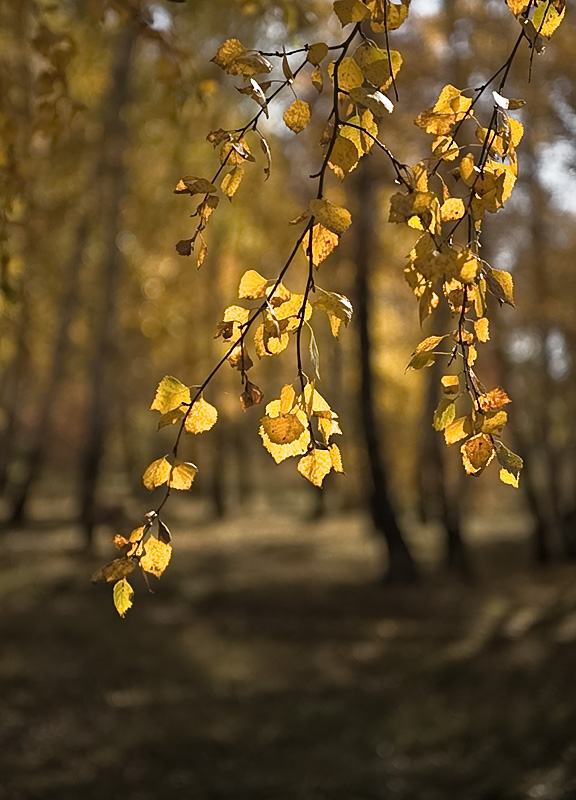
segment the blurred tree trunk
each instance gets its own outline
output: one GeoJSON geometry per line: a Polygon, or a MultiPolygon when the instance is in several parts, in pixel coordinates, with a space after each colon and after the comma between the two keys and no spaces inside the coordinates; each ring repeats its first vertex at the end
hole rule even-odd
{"type": "Polygon", "coordinates": [[[27,505],[33,486],[41,473],[45,458],[54,400],[64,377],[69,346],[69,328],[77,308],[81,270],[82,255],[88,234],[88,222],[84,217],[78,224],[71,254],[63,274],[64,290],[61,297],[58,312],[59,322],[45,385],[36,402],[40,411],[22,456],[19,472],[19,480],[10,486],[10,509],[9,525],[19,526],[25,523],[27,505]]]}
{"type": "Polygon", "coordinates": [[[115,375],[117,349],[117,297],[122,273],[123,257],[117,245],[117,238],[121,229],[121,207],[126,188],[125,168],[123,159],[128,143],[127,126],[123,114],[130,95],[130,71],[133,47],[137,38],[137,28],[135,24],[127,26],[120,37],[111,88],[107,100],[103,133],[101,163],[101,224],[104,237],[104,251],[101,266],[101,294],[97,307],[93,335],[93,349],[89,380],[89,392],[86,436],[81,468],[80,505],[80,522],[84,533],[86,548],[91,547],[97,518],[97,489],[110,421],[114,395],[112,379],[121,380],[121,375],[115,375]]]}
{"type": "Polygon", "coordinates": [[[375,403],[374,375],[372,361],[371,328],[377,323],[372,317],[370,298],[370,262],[377,250],[376,223],[376,202],[372,172],[361,162],[356,181],[355,250],[356,274],[357,278],[355,303],[356,319],[359,333],[361,378],[360,382],[359,406],[369,467],[368,505],[376,531],[385,539],[388,551],[388,564],[386,579],[392,582],[414,580],[417,576],[416,565],[400,529],[392,503],[383,455],[383,443],[382,428],[378,424],[375,403]]]}

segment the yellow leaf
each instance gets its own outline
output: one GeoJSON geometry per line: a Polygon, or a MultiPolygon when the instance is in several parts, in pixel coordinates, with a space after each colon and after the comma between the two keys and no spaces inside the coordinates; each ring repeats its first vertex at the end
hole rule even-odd
{"type": "MultiPolygon", "coordinates": [[[[354,88],[361,86],[364,80],[363,74],[355,60],[351,57],[344,57],[338,68],[338,85],[341,90],[345,91],[349,91],[354,88]]],[[[328,66],[328,73],[333,80],[334,64],[332,61],[328,66]]]]}
{"type": "Polygon", "coordinates": [[[187,408],[188,407],[184,406],[183,407],[175,409],[164,414],[162,414],[158,422],[158,430],[166,426],[181,422],[186,412],[187,408]]]}
{"type": "Polygon", "coordinates": [[[276,355],[282,352],[289,346],[289,334],[284,332],[280,333],[280,335],[276,336],[267,331],[265,325],[261,324],[256,330],[254,337],[254,341],[256,354],[259,358],[276,355]]]}
{"type": "Polygon", "coordinates": [[[428,352],[424,352],[412,356],[405,369],[406,372],[414,370],[420,370],[432,366],[435,362],[435,357],[433,353],[428,352]]]}
{"type": "Polygon", "coordinates": [[[519,473],[514,474],[510,472],[505,468],[501,468],[499,472],[499,477],[502,482],[515,488],[519,488],[519,473]]]}
{"type": "Polygon", "coordinates": [[[323,73],[320,67],[317,67],[310,75],[310,80],[315,89],[320,93],[323,91],[324,81],[323,77],[323,73]]]}
{"type": "Polygon", "coordinates": [[[537,4],[536,9],[532,18],[532,22],[537,32],[549,38],[555,31],[561,23],[565,14],[565,4],[562,5],[560,13],[555,7],[553,3],[548,0],[541,0],[537,4]]]}
{"type": "Polygon", "coordinates": [[[499,435],[501,432],[507,421],[507,413],[503,410],[498,411],[489,412],[482,415],[479,420],[480,424],[479,430],[483,433],[499,435]]]}
{"type": "Polygon", "coordinates": [[[330,314],[329,317],[331,332],[334,338],[338,338],[342,321],[338,318],[330,314]]]}
{"type": "Polygon", "coordinates": [[[333,444],[329,447],[328,451],[330,455],[332,468],[335,472],[343,474],[344,472],[342,460],[340,451],[337,445],[333,444]]]}
{"type": "Polygon", "coordinates": [[[346,209],[332,203],[325,199],[317,199],[311,201],[309,205],[309,211],[324,227],[336,234],[340,234],[346,231],[350,225],[352,220],[350,212],[346,209]]]}
{"type": "Polygon", "coordinates": [[[224,70],[227,71],[234,60],[240,56],[244,55],[247,51],[246,49],[238,39],[231,38],[226,40],[220,47],[215,55],[211,60],[217,65],[224,70]]]}
{"type": "Polygon", "coordinates": [[[502,303],[506,303],[514,307],[514,294],[513,277],[506,271],[492,269],[488,270],[485,276],[488,290],[502,303]]]}
{"type": "Polygon", "coordinates": [[[326,445],[329,445],[329,440],[332,435],[341,435],[342,433],[337,419],[318,417],[318,427],[321,434],[326,445]]]}
{"type": "Polygon", "coordinates": [[[299,460],[297,467],[298,471],[308,480],[317,487],[321,487],[323,481],[326,476],[332,469],[332,460],[330,451],[314,449],[313,451],[299,460]]]}
{"type": "Polygon", "coordinates": [[[269,439],[273,444],[280,445],[291,444],[300,438],[305,428],[296,413],[281,413],[277,416],[273,417],[264,416],[261,421],[262,426],[269,439]]]}
{"type": "Polygon", "coordinates": [[[216,408],[202,398],[198,398],[194,403],[187,414],[185,422],[185,428],[186,432],[196,434],[210,430],[216,422],[218,417],[218,413],[216,408]]]}
{"type": "MultiPolygon", "coordinates": [[[[227,307],[223,318],[224,322],[236,322],[240,325],[245,325],[248,321],[250,314],[249,309],[234,305],[227,307]]],[[[259,282],[255,280],[252,284],[252,288],[255,290],[259,282]]],[[[266,283],[265,279],[260,276],[258,277],[266,283]]]]}
{"type": "Polygon", "coordinates": [[[331,151],[328,164],[338,177],[342,180],[351,172],[355,169],[358,164],[361,153],[359,153],[355,144],[351,139],[345,136],[338,136],[331,151]]]}
{"type": "Polygon", "coordinates": [[[460,385],[458,376],[454,375],[445,375],[441,377],[441,383],[443,388],[443,392],[447,395],[451,396],[459,394],[460,385]]]}
{"type": "Polygon", "coordinates": [[[336,317],[347,325],[351,320],[353,312],[353,308],[349,299],[342,294],[326,291],[316,285],[316,298],[312,304],[314,309],[322,311],[331,316],[336,317]]]}
{"type": "Polygon", "coordinates": [[[284,385],[281,390],[280,395],[280,404],[279,409],[282,414],[290,413],[294,407],[296,402],[296,395],[292,385],[284,385]]]}
{"type": "MultiPolygon", "coordinates": [[[[300,315],[304,301],[304,294],[292,294],[289,300],[286,301],[277,306],[275,310],[275,316],[278,321],[289,319],[300,315]]],[[[304,316],[305,321],[308,321],[312,313],[312,308],[307,300],[304,316]]],[[[288,325],[288,330],[291,328],[288,325]]]]}
{"type": "Polygon", "coordinates": [[[150,491],[159,486],[167,482],[171,471],[171,466],[166,457],[164,457],[151,463],[146,470],[143,477],[144,486],[150,491]]]}
{"type": "Polygon", "coordinates": [[[286,110],[283,115],[283,120],[287,127],[297,134],[301,132],[308,124],[311,117],[310,108],[307,102],[300,100],[295,100],[286,110]]]}
{"type": "MultiPolygon", "coordinates": [[[[339,243],[339,236],[320,224],[315,224],[311,232],[312,238],[312,264],[316,269],[327,258],[339,243]]],[[[310,232],[308,232],[303,240],[302,245],[306,258],[309,258],[310,232]]]]}
{"type": "Polygon", "coordinates": [[[198,253],[197,264],[198,270],[202,266],[206,258],[208,250],[206,243],[202,240],[200,248],[198,253]]]}
{"type": "Polygon", "coordinates": [[[445,441],[447,445],[455,443],[473,432],[473,426],[470,416],[461,417],[453,421],[445,428],[444,433],[445,441]]]}
{"type": "Polygon", "coordinates": [[[445,160],[450,161],[455,160],[459,153],[459,147],[451,136],[441,135],[436,138],[432,143],[431,147],[433,155],[445,160]]]}
{"type": "Polygon", "coordinates": [[[497,387],[481,395],[478,399],[478,405],[483,412],[495,411],[512,402],[504,390],[499,387],[497,387]]]}
{"type": "Polygon", "coordinates": [[[490,437],[482,432],[466,441],[460,448],[464,467],[468,474],[479,474],[491,462],[495,455],[495,451],[490,437]]]}
{"type": "Polygon", "coordinates": [[[308,61],[315,66],[318,66],[328,53],[329,49],[328,45],[324,42],[320,42],[312,44],[308,47],[307,56],[308,61]]]}
{"type": "Polygon", "coordinates": [[[454,401],[444,397],[440,402],[434,413],[433,420],[433,427],[438,431],[444,430],[454,420],[456,413],[456,405],[454,401]]]}
{"type": "Polygon", "coordinates": [[[511,11],[517,16],[524,11],[529,4],[530,0],[507,0],[507,3],[511,11]]]}
{"type": "Polygon", "coordinates": [[[246,141],[242,139],[238,141],[228,141],[224,142],[220,150],[220,160],[221,164],[225,163],[234,166],[243,165],[247,161],[256,161],[246,141]]]}
{"type": "Polygon", "coordinates": [[[429,134],[444,135],[448,133],[454,125],[466,116],[472,102],[470,98],[464,97],[457,88],[449,84],[444,87],[434,107],[423,112],[416,118],[415,124],[422,128],[429,134]]]}
{"type": "Polygon", "coordinates": [[[259,299],[266,296],[266,289],[268,281],[255,270],[248,270],[242,277],[240,283],[238,292],[241,299],[259,299]]]}
{"type": "Polygon", "coordinates": [[[464,201],[460,198],[450,198],[442,204],[440,209],[441,221],[448,221],[460,219],[465,216],[465,208],[464,201]]]}
{"type": "Polygon", "coordinates": [[[397,51],[391,50],[389,55],[387,50],[379,48],[369,41],[366,41],[356,49],[353,56],[367,82],[384,91],[392,82],[392,76],[396,77],[402,65],[402,55],[397,51]]]}
{"type": "Polygon", "coordinates": [[[169,487],[179,490],[189,490],[198,471],[197,467],[190,462],[186,462],[176,461],[171,473],[169,480],[169,487]]]}
{"type": "Polygon", "coordinates": [[[163,542],[151,535],[144,546],[144,554],[140,560],[140,565],[143,570],[159,578],[163,573],[168,565],[172,552],[172,548],[170,544],[163,542]]]}
{"type": "Polygon", "coordinates": [[[128,574],[135,568],[136,564],[131,558],[125,557],[121,557],[113,560],[95,572],[92,577],[92,582],[95,583],[101,580],[108,582],[112,582],[124,577],[128,574]]]}
{"type": "Polygon", "coordinates": [[[241,166],[235,166],[231,171],[224,176],[221,185],[221,190],[230,200],[236,192],[240,185],[245,174],[245,169],[241,166]]]}
{"type": "MultiPolygon", "coordinates": [[[[299,438],[292,442],[287,444],[277,444],[271,441],[262,423],[260,427],[259,432],[263,442],[263,445],[273,457],[277,464],[289,457],[302,454],[306,452],[310,443],[310,432],[308,428],[308,420],[305,413],[301,409],[297,409],[295,415],[299,422],[302,424],[303,430],[299,438]]],[[[280,413],[280,400],[274,400],[266,405],[266,418],[277,417],[280,413]]]]}
{"type": "Polygon", "coordinates": [[[323,396],[315,389],[313,383],[309,382],[305,387],[304,392],[304,402],[309,414],[321,415],[327,418],[337,418],[337,416],[332,410],[330,406],[323,396]]]}
{"type": "Polygon", "coordinates": [[[133,606],[132,600],[134,593],[132,587],[124,577],[114,585],[113,592],[113,599],[115,607],[120,616],[124,617],[126,612],[133,606]]]}
{"type": "Polygon", "coordinates": [[[436,347],[445,337],[443,336],[430,336],[421,342],[415,349],[412,355],[433,351],[436,347]]]}
{"type": "Polygon", "coordinates": [[[359,22],[366,18],[370,13],[368,7],[360,0],[335,0],[334,5],[334,12],[338,17],[343,26],[353,22],[359,22]]]}
{"type": "Polygon", "coordinates": [[[486,317],[482,317],[474,322],[474,328],[477,339],[481,342],[487,342],[489,339],[489,321],[486,317]]]}
{"type": "Polygon", "coordinates": [[[150,408],[164,414],[180,407],[180,405],[190,403],[191,398],[189,388],[184,386],[177,378],[170,376],[165,376],[158,386],[154,400],[150,408]]]}

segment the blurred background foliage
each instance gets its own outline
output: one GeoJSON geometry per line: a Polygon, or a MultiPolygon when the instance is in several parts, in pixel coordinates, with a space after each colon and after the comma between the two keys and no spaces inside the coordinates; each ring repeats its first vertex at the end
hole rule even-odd
{"type": "MultiPolygon", "coordinates": [[[[1,192],[0,487],[7,526],[18,526],[39,515],[42,496],[64,496],[89,545],[98,526],[135,524],[144,506],[139,477],[148,462],[170,448],[170,430],[157,433],[147,408],[161,376],[174,373],[189,384],[200,383],[222,352],[211,336],[224,308],[235,301],[239,276],[248,268],[274,278],[292,244],[295,230],[286,224],[308,204],[308,175],[318,169],[323,101],[309,86],[298,87],[317,111],[317,121],[298,138],[282,126],[279,116],[291,98],[280,98],[265,128],[274,155],[271,179],[264,184],[260,156],[231,205],[219,208],[207,233],[209,256],[201,270],[174,252],[174,242],[188,234],[191,204],[171,191],[182,174],[212,175],[217,155],[204,138],[210,129],[240,127],[253,112],[253,101],[240,95],[210,60],[220,43],[230,35],[266,52],[342,36],[328,2],[212,2],[26,0],[1,7],[0,188],[1,192]]],[[[397,524],[407,532],[424,522],[445,544],[447,562],[466,570],[463,533],[473,515],[487,511],[516,515],[539,560],[576,554],[576,456],[573,285],[574,213],[573,186],[575,108],[572,51],[576,29],[569,18],[545,54],[536,57],[528,84],[529,48],[514,64],[510,94],[526,98],[519,184],[508,206],[485,226],[484,255],[494,266],[514,272],[518,309],[495,310],[492,341],[481,356],[480,377],[488,385],[504,385],[512,396],[513,444],[527,462],[519,494],[500,486],[490,470],[478,480],[463,478],[457,453],[446,449],[429,424],[437,400],[434,368],[421,374],[403,373],[412,349],[422,337],[412,297],[401,276],[411,236],[385,221],[394,178],[383,154],[373,153],[362,175],[335,189],[357,214],[369,215],[370,256],[360,265],[354,228],[318,275],[320,285],[359,300],[359,269],[366,271],[371,378],[381,473],[375,495],[390,497],[387,522],[371,507],[376,529],[397,524]]],[[[362,423],[361,343],[354,323],[334,344],[324,320],[317,322],[323,392],[341,415],[346,478],[331,477],[323,496],[306,486],[290,464],[273,469],[257,438],[259,408],[241,413],[237,375],[225,367],[206,394],[222,414],[218,426],[189,452],[201,471],[188,503],[201,502],[219,516],[256,502],[316,515],[366,507],[374,472],[369,469],[362,423]]],[[[412,122],[449,80],[462,89],[478,86],[507,59],[518,25],[501,0],[413,3],[408,23],[393,35],[405,62],[398,79],[399,100],[382,136],[399,161],[414,163],[427,153],[426,137],[412,122]]],[[[283,357],[259,363],[252,372],[270,400],[295,369],[283,357]]],[[[297,292],[303,280],[303,260],[287,276],[287,287],[297,292]]]]}

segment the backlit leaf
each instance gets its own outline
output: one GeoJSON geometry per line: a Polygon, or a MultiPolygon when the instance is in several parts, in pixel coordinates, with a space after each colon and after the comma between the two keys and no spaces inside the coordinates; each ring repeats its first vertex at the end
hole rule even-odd
{"type": "Polygon", "coordinates": [[[309,205],[309,211],[324,227],[336,234],[340,234],[346,231],[350,225],[352,220],[350,212],[346,209],[332,203],[325,199],[317,199],[311,201],[309,205]]]}
{"type": "Polygon", "coordinates": [[[394,109],[394,105],[385,94],[378,90],[372,89],[366,89],[361,87],[350,90],[350,96],[355,102],[364,106],[370,110],[377,117],[382,117],[387,113],[391,113],[394,109]]]}
{"type": "Polygon", "coordinates": [[[485,413],[481,416],[479,421],[480,423],[480,431],[487,434],[499,435],[501,432],[507,421],[507,413],[503,410],[485,413]]]}
{"type": "Polygon", "coordinates": [[[300,459],[297,466],[298,471],[308,480],[317,487],[321,487],[323,481],[326,476],[332,469],[332,458],[330,452],[326,450],[313,449],[312,452],[300,459]]]}
{"type": "Polygon", "coordinates": [[[234,60],[238,57],[245,54],[247,50],[238,39],[231,38],[226,40],[220,47],[215,55],[211,60],[218,66],[224,70],[227,71],[234,60]]]}
{"type": "Polygon", "coordinates": [[[479,474],[491,462],[495,455],[494,447],[489,436],[482,432],[466,441],[460,448],[464,467],[468,474],[479,474]]]}
{"type": "Polygon", "coordinates": [[[178,194],[187,193],[191,195],[212,193],[217,191],[216,187],[209,181],[204,178],[187,176],[181,179],[173,191],[178,194]]]}
{"type": "Polygon", "coordinates": [[[397,75],[402,65],[402,55],[397,51],[391,50],[389,55],[387,50],[378,48],[374,43],[368,41],[363,43],[355,50],[353,58],[358,65],[366,81],[379,89],[384,90],[390,86],[392,82],[392,77],[397,75]]]}
{"type": "Polygon", "coordinates": [[[310,235],[312,236],[312,264],[316,269],[327,258],[339,243],[339,236],[326,228],[320,224],[316,224],[313,228],[311,234],[308,231],[302,242],[302,247],[306,258],[309,258],[310,235]]]}
{"type": "Polygon", "coordinates": [[[444,430],[445,443],[448,445],[455,443],[474,432],[471,418],[467,416],[458,418],[449,424],[444,430]]]}
{"type": "Polygon", "coordinates": [[[337,445],[333,444],[327,449],[330,455],[332,468],[335,472],[343,474],[344,472],[342,460],[340,451],[337,445]]]}
{"type": "Polygon", "coordinates": [[[266,288],[268,283],[267,279],[262,276],[255,270],[248,270],[243,275],[240,282],[238,293],[240,299],[259,299],[266,296],[266,288]]]}
{"type": "Polygon", "coordinates": [[[413,352],[413,355],[429,352],[435,349],[440,342],[446,337],[442,336],[430,336],[418,344],[418,345],[413,352]]]}
{"type": "Polygon", "coordinates": [[[478,405],[483,412],[496,411],[502,408],[511,402],[510,399],[504,390],[499,387],[497,387],[479,396],[478,401],[478,405]]]}
{"type": "MultiPolygon", "coordinates": [[[[308,427],[308,421],[305,413],[300,409],[296,409],[295,414],[296,417],[302,425],[303,431],[299,437],[294,441],[287,444],[277,444],[271,441],[262,423],[260,426],[259,432],[264,446],[272,456],[277,464],[289,457],[302,454],[306,452],[310,443],[310,433],[308,427]]],[[[266,418],[277,417],[280,413],[280,400],[274,400],[266,405],[266,418]]]]}
{"type": "Polygon", "coordinates": [[[513,278],[509,272],[491,268],[485,274],[486,283],[488,291],[495,296],[500,303],[506,303],[514,307],[514,295],[513,278]]]}
{"type": "Polygon", "coordinates": [[[132,600],[134,593],[132,587],[124,577],[114,585],[113,592],[113,599],[115,607],[120,616],[124,617],[126,613],[133,605],[132,600]]]}
{"type": "Polygon", "coordinates": [[[199,469],[190,462],[176,461],[171,473],[169,480],[169,487],[179,490],[189,490],[199,469]]]}
{"type": "Polygon", "coordinates": [[[561,23],[565,14],[565,4],[559,12],[549,0],[540,0],[537,5],[532,18],[532,23],[538,33],[549,38],[555,31],[561,23]]]}
{"type": "Polygon", "coordinates": [[[443,389],[444,393],[449,396],[457,395],[460,389],[460,385],[458,376],[454,375],[445,375],[441,377],[441,382],[443,389]]]}
{"type": "Polygon", "coordinates": [[[443,203],[440,208],[440,214],[442,221],[448,221],[460,219],[465,216],[465,208],[464,201],[460,198],[450,198],[443,203]]]}
{"type": "Polygon", "coordinates": [[[319,287],[316,287],[316,296],[312,303],[313,308],[324,312],[330,316],[335,316],[348,325],[352,317],[353,311],[352,305],[348,298],[340,294],[323,290],[319,287]]]}
{"type": "Polygon", "coordinates": [[[358,164],[361,153],[359,153],[356,146],[352,140],[347,137],[339,135],[336,139],[329,157],[328,165],[335,173],[338,177],[342,180],[351,172],[355,169],[358,164]]]}
{"type": "Polygon", "coordinates": [[[216,422],[218,417],[218,413],[216,408],[202,398],[198,398],[194,403],[188,412],[185,422],[185,428],[186,432],[196,434],[210,430],[216,422]]]}
{"type": "Polygon", "coordinates": [[[477,339],[481,342],[487,342],[489,339],[489,321],[486,317],[482,317],[474,322],[474,328],[477,339]]]}
{"type": "Polygon", "coordinates": [[[338,17],[343,26],[353,22],[359,22],[366,18],[370,12],[367,6],[360,0],[335,0],[334,5],[334,12],[338,17]]]}
{"type": "Polygon", "coordinates": [[[234,194],[235,194],[241,183],[245,174],[245,169],[241,166],[235,166],[231,171],[224,176],[221,185],[222,192],[231,200],[234,194]]]}
{"type": "Polygon", "coordinates": [[[444,430],[454,420],[456,413],[456,405],[454,401],[444,397],[440,402],[434,413],[433,420],[433,427],[438,431],[444,430]]]}
{"type": "Polygon", "coordinates": [[[295,413],[281,413],[277,416],[273,417],[264,416],[261,421],[263,429],[272,443],[282,445],[290,444],[298,440],[306,428],[295,413]]]}
{"type": "MultiPolygon", "coordinates": [[[[364,80],[363,74],[359,66],[353,58],[348,56],[343,58],[338,68],[338,85],[341,90],[348,92],[353,88],[361,86],[364,80]]],[[[334,61],[328,65],[328,73],[333,81],[334,61]]]]}
{"type": "Polygon", "coordinates": [[[92,574],[92,582],[95,583],[102,580],[109,582],[116,581],[124,577],[132,572],[136,565],[133,559],[126,557],[122,557],[113,560],[92,574]]]}
{"type": "Polygon", "coordinates": [[[171,466],[166,457],[164,457],[151,463],[146,470],[143,476],[143,482],[145,487],[150,491],[159,486],[167,482],[170,474],[171,466]]]}
{"type": "Polygon", "coordinates": [[[144,545],[144,554],[140,560],[140,565],[143,570],[159,578],[163,573],[168,565],[172,552],[172,548],[170,544],[161,541],[151,535],[144,545]]]}
{"type": "Polygon", "coordinates": [[[164,414],[178,408],[179,406],[190,402],[191,398],[190,393],[190,389],[183,384],[176,378],[172,376],[165,376],[157,387],[155,398],[150,408],[164,414]]]}
{"type": "Polygon", "coordinates": [[[285,111],[283,115],[283,119],[286,126],[296,133],[300,133],[309,123],[311,116],[310,107],[307,102],[300,100],[295,100],[285,111]]]}

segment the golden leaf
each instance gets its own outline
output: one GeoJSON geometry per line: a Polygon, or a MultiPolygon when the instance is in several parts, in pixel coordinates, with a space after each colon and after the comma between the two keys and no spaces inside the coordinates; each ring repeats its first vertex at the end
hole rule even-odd
{"type": "Polygon", "coordinates": [[[360,45],[355,51],[353,57],[360,68],[367,82],[380,89],[384,90],[390,86],[392,82],[392,76],[396,77],[401,67],[403,62],[401,54],[397,51],[391,50],[389,54],[387,50],[379,48],[369,41],[360,45]]]}
{"type": "Polygon", "coordinates": [[[262,426],[269,439],[273,444],[282,445],[291,444],[299,439],[305,429],[303,424],[298,417],[296,413],[281,413],[277,416],[273,417],[266,416],[261,419],[262,426]]]}
{"type": "Polygon", "coordinates": [[[171,473],[169,480],[169,487],[179,490],[189,490],[198,471],[198,468],[190,462],[186,462],[176,461],[171,473]]]}
{"type": "Polygon", "coordinates": [[[342,460],[340,451],[337,445],[333,444],[329,447],[328,451],[330,455],[332,468],[335,472],[343,474],[344,472],[342,460]]]}
{"type": "Polygon", "coordinates": [[[266,289],[268,281],[255,270],[248,270],[242,277],[240,283],[238,292],[241,299],[259,299],[266,296],[266,289]]]}
{"type": "Polygon", "coordinates": [[[414,351],[412,355],[433,351],[436,347],[446,336],[430,336],[418,344],[414,351]]]}
{"type": "Polygon", "coordinates": [[[145,487],[150,491],[159,486],[167,482],[171,471],[171,466],[166,457],[163,457],[151,463],[147,468],[143,476],[143,482],[145,487]]]}
{"type": "Polygon", "coordinates": [[[499,387],[497,387],[481,395],[478,399],[478,405],[483,412],[495,411],[512,402],[504,390],[499,387]]]}
{"type": "Polygon", "coordinates": [[[489,339],[489,321],[486,317],[482,317],[474,322],[474,328],[477,339],[481,342],[487,342],[489,339]]]}
{"type": "Polygon", "coordinates": [[[532,23],[538,33],[547,37],[551,37],[564,18],[565,12],[565,3],[562,7],[560,12],[556,9],[552,3],[547,0],[540,0],[532,18],[532,23]]]}
{"type": "MultiPolygon", "coordinates": [[[[362,72],[355,60],[351,57],[344,57],[338,68],[338,87],[344,91],[349,91],[354,88],[361,86],[364,80],[362,72]]],[[[328,65],[328,73],[333,80],[334,61],[328,65]]]]}
{"type": "Polygon", "coordinates": [[[324,80],[323,79],[323,73],[321,68],[317,67],[310,75],[310,80],[315,89],[320,93],[323,91],[324,80]]]}
{"type": "Polygon", "coordinates": [[[188,407],[184,406],[183,407],[175,409],[164,414],[162,414],[158,422],[158,430],[166,426],[177,423],[182,421],[188,407]]]}
{"type": "Polygon", "coordinates": [[[289,346],[289,334],[285,332],[280,333],[280,335],[276,336],[268,332],[265,325],[261,323],[255,331],[254,340],[256,354],[259,358],[276,355],[284,351],[289,346]]]}
{"type": "Polygon", "coordinates": [[[480,433],[466,441],[460,448],[464,467],[468,474],[479,474],[491,462],[495,455],[495,451],[490,437],[483,433],[480,433]]]}
{"type": "Polygon", "coordinates": [[[345,136],[338,136],[331,151],[328,164],[337,176],[342,180],[351,172],[355,169],[359,162],[359,158],[362,154],[358,152],[355,143],[349,138],[345,136]]]}
{"type": "Polygon", "coordinates": [[[114,585],[113,592],[113,599],[115,607],[120,616],[124,617],[126,612],[133,606],[132,600],[134,593],[132,587],[124,577],[114,585]]]}
{"type": "Polygon", "coordinates": [[[172,376],[165,376],[158,386],[154,400],[150,408],[164,414],[180,407],[180,405],[189,403],[191,399],[190,393],[190,389],[183,384],[176,378],[172,376]]]}
{"type": "Polygon", "coordinates": [[[515,488],[519,488],[519,473],[514,474],[510,472],[505,468],[501,468],[499,472],[499,477],[502,482],[515,488]]]}
{"type": "MultiPolygon", "coordinates": [[[[259,433],[263,441],[263,445],[273,457],[277,464],[289,457],[302,454],[306,452],[310,443],[310,432],[308,428],[308,421],[306,415],[301,409],[297,409],[295,415],[302,425],[303,431],[298,439],[288,444],[276,444],[271,441],[262,424],[259,429],[259,433]]],[[[266,405],[266,417],[274,417],[280,415],[280,400],[274,400],[266,405]]]]}
{"type": "Polygon", "coordinates": [[[506,303],[514,307],[513,282],[512,276],[506,271],[498,270],[491,268],[485,275],[488,290],[498,299],[500,303],[506,303]]]}
{"type": "Polygon", "coordinates": [[[350,140],[355,146],[359,156],[370,151],[374,143],[373,137],[377,137],[378,133],[378,128],[372,113],[369,109],[365,109],[361,115],[357,115],[350,117],[340,130],[340,136],[350,140]],[[357,125],[365,129],[372,136],[369,136],[351,125],[357,125]]]}
{"type": "Polygon", "coordinates": [[[107,582],[112,582],[124,577],[134,570],[136,564],[132,559],[127,557],[121,557],[113,560],[95,572],[92,576],[93,583],[103,580],[107,582]]]}
{"type": "Polygon", "coordinates": [[[283,120],[287,127],[297,134],[301,132],[309,123],[311,116],[310,107],[307,102],[300,100],[295,100],[285,111],[283,115],[283,120]]]}
{"type": "Polygon", "coordinates": [[[328,53],[329,49],[328,45],[324,42],[320,42],[312,44],[308,47],[307,56],[308,61],[315,66],[318,66],[328,53]]]}
{"type": "MultiPolygon", "coordinates": [[[[316,269],[327,258],[339,243],[339,236],[320,224],[315,224],[311,232],[312,236],[312,264],[316,269]]],[[[302,241],[302,245],[306,258],[309,258],[310,232],[308,232],[302,241]]]]}
{"type": "Polygon", "coordinates": [[[279,403],[280,401],[280,412],[285,414],[291,412],[295,405],[296,401],[296,395],[292,385],[285,385],[281,388],[279,403]]]}
{"type": "Polygon", "coordinates": [[[231,200],[239,187],[245,174],[245,169],[241,166],[235,166],[231,171],[224,176],[221,185],[222,192],[231,200]]]}
{"type": "Polygon", "coordinates": [[[530,0],[506,0],[507,3],[511,11],[517,16],[524,11],[529,4],[530,0]]]}
{"type": "Polygon", "coordinates": [[[441,377],[441,383],[443,388],[443,392],[447,395],[451,396],[459,394],[460,385],[458,376],[454,375],[445,375],[441,377]]]}
{"type": "Polygon", "coordinates": [[[451,136],[441,135],[436,138],[432,143],[431,147],[433,155],[445,160],[451,161],[455,160],[459,153],[459,146],[456,144],[451,136]]]}
{"type": "Polygon", "coordinates": [[[170,544],[163,542],[151,535],[144,546],[144,554],[140,560],[140,565],[143,570],[159,578],[163,573],[168,565],[172,552],[172,548],[170,544]]]}
{"type": "Polygon", "coordinates": [[[471,418],[468,416],[458,418],[452,422],[445,428],[444,433],[445,441],[447,445],[455,443],[473,432],[473,427],[471,418]]]}
{"type": "Polygon", "coordinates": [[[433,427],[438,431],[444,430],[447,426],[453,422],[456,414],[456,403],[448,398],[443,398],[435,410],[433,418],[433,427]]]}
{"type": "Polygon", "coordinates": [[[201,397],[194,402],[187,415],[185,421],[185,428],[186,432],[196,434],[210,430],[216,422],[218,417],[218,413],[216,408],[201,397]]]}
{"type": "Polygon", "coordinates": [[[479,420],[480,424],[479,430],[483,433],[499,435],[501,432],[507,421],[507,413],[503,410],[498,411],[489,412],[482,415],[479,420]]]}
{"type": "Polygon", "coordinates": [[[366,18],[370,12],[367,6],[360,0],[335,0],[333,5],[335,13],[343,26],[353,22],[359,22],[366,18]]]}
{"type": "Polygon", "coordinates": [[[240,56],[244,55],[247,51],[246,49],[238,39],[231,38],[226,40],[220,47],[215,55],[211,60],[218,66],[224,70],[227,71],[234,60],[240,56]]]}
{"type": "Polygon", "coordinates": [[[326,445],[329,445],[329,440],[332,435],[341,435],[342,433],[338,422],[336,418],[328,418],[318,417],[318,427],[321,434],[326,445]]]}
{"type": "Polygon", "coordinates": [[[448,221],[460,219],[465,216],[465,208],[464,201],[460,198],[450,198],[443,203],[440,208],[441,221],[448,221]]]}
{"type": "Polygon", "coordinates": [[[314,449],[313,451],[299,460],[297,467],[298,471],[308,480],[317,487],[321,487],[323,481],[326,476],[332,469],[332,460],[330,451],[314,449]]]}
{"type": "Polygon", "coordinates": [[[325,199],[317,199],[311,201],[309,205],[309,211],[324,227],[336,234],[340,234],[346,231],[350,225],[352,220],[350,212],[346,209],[332,203],[325,199]]]}

